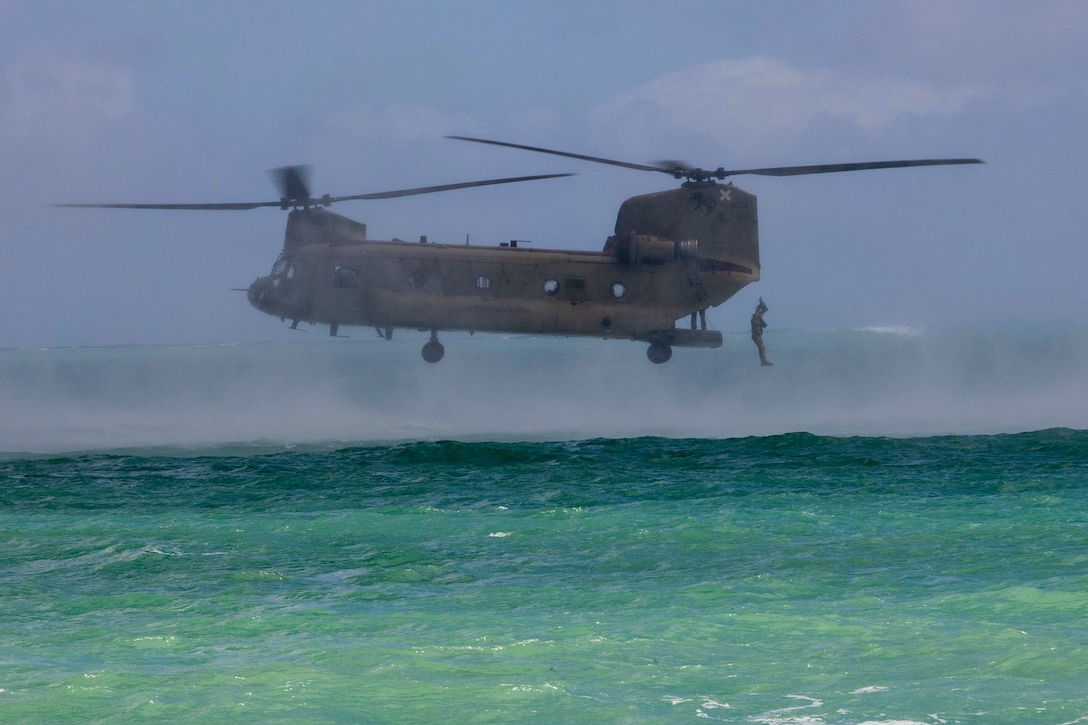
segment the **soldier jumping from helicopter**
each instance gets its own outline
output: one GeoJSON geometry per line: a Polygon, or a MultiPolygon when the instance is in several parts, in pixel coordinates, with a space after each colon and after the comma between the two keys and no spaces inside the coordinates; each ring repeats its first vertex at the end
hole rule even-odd
{"type": "Polygon", "coordinates": [[[767,325],[763,318],[764,313],[769,311],[761,296],[757,307],[751,318],[751,336],[758,349],[761,363],[762,366],[773,366],[773,363],[766,357],[766,350],[762,338],[762,334],[767,325]]]}

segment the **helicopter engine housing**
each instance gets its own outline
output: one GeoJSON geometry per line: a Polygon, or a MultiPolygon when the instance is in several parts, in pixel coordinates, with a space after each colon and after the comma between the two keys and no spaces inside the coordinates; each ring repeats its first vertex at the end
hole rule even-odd
{"type": "Polygon", "coordinates": [[[612,240],[611,247],[620,261],[630,265],[662,265],[675,260],[694,259],[698,256],[698,240],[677,241],[639,234],[631,233],[612,240]]]}

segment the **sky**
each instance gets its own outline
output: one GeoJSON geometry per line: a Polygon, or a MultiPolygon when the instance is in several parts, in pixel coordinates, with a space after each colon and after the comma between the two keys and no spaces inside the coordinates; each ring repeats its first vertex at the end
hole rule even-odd
{"type": "Polygon", "coordinates": [[[921,329],[1020,324],[1087,323],[1088,3],[1077,0],[1018,2],[849,0],[445,2],[439,1],[187,2],[0,0],[0,220],[0,348],[100,345],[213,343],[298,339],[286,325],[251,308],[239,289],[269,272],[282,244],[285,214],[277,209],[230,212],[83,210],[50,207],[53,202],[233,202],[277,199],[267,170],[287,164],[310,164],[314,194],[346,195],[508,176],[571,172],[574,177],[400,199],[343,203],[333,210],[368,224],[370,237],[488,245],[519,238],[542,248],[601,249],[624,199],[674,186],[668,176],[449,140],[447,134],[478,136],[640,163],[676,158],[699,166],[737,168],[934,157],[978,157],[987,164],[780,178],[740,176],[733,182],[759,197],[762,279],[707,315],[712,328],[743,331],[759,295],[768,302],[770,325],[804,331],[893,325],[921,329]]]}

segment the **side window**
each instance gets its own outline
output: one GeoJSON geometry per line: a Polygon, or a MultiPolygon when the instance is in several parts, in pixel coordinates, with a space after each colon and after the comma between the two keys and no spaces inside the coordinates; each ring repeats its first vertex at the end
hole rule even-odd
{"type": "Polygon", "coordinates": [[[492,287],[492,281],[490,277],[486,275],[481,275],[476,278],[476,286],[479,290],[484,291],[489,291],[492,287]]]}
{"type": "Polygon", "coordinates": [[[408,281],[409,286],[414,289],[421,289],[425,285],[427,280],[425,275],[421,272],[416,271],[409,274],[408,281]]]}
{"type": "Polygon", "coordinates": [[[560,285],[558,281],[554,279],[549,279],[544,282],[543,288],[546,295],[552,297],[553,297],[559,293],[560,285]]]}
{"type": "Polygon", "coordinates": [[[611,285],[610,291],[613,298],[618,299],[625,297],[627,293],[627,286],[621,282],[616,282],[611,285]]]}
{"type": "Polygon", "coordinates": [[[338,265],[334,268],[333,277],[333,285],[335,288],[348,289],[355,289],[359,288],[358,270],[355,268],[338,265]]]}

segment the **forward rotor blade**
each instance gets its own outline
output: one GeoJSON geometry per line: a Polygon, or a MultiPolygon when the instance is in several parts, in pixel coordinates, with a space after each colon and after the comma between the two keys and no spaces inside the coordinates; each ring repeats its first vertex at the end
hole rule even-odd
{"type": "Polygon", "coordinates": [[[461,136],[447,136],[447,138],[525,150],[576,159],[611,165],[626,168],[645,171],[652,171],[673,174],[673,170],[668,168],[648,165],[637,164],[598,157],[525,145],[461,136]]]}
{"type": "Polygon", "coordinates": [[[281,207],[281,201],[274,201],[270,202],[236,203],[205,203],[183,204],[131,204],[73,203],[51,204],[55,207],[80,208],[106,208],[129,209],[200,210],[247,210],[262,207],[281,207]]]}
{"type": "Polygon", "coordinates": [[[369,200],[386,199],[439,192],[460,189],[519,182],[573,176],[571,173],[554,174],[527,176],[495,179],[416,188],[367,194],[331,197],[317,201],[336,202],[354,200],[369,200]]]}
{"type": "Polygon", "coordinates": [[[789,176],[878,169],[946,165],[971,164],[985,163],[979,159],[967,158],[903,160],[799,166],[775,167],[751,169],[731,170],[718,169],[710,174],[718,178],[724,178],[729,176],[740,175],[789,176]]]}
{"type": "Polygon", "coordinates": [[[288,199],[309,199],[311,194],[308,181],[311,167],[305,164],[304,166],[287,166],[274,169],[269,172],[272,176],[282,197],[288,199]]]}
{"type": "MultiPolygon", "coordinates": [[[[174,210],[248,210],[263,207],[285,208],[285,206],[327,206],[336,202],[355,200],[371,200],[388,199],[460,189],[572,176],[570,173],[559,173],[476,181],[356,195],[314,198],[305,197],[263,202],[241,203],[197,203],[161,204],[95,203],[73,203],[53,204],[54,207],[174,210]]],[[[285,189],[291,189],[290,182],[285,182],[285,189]]]]}

